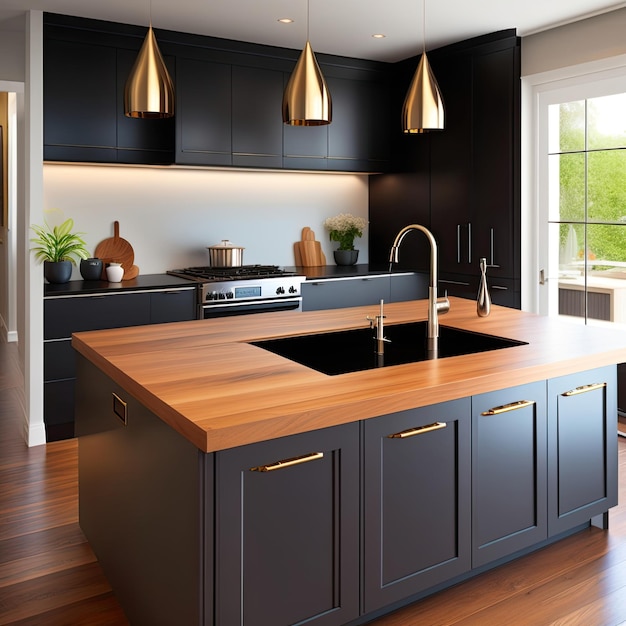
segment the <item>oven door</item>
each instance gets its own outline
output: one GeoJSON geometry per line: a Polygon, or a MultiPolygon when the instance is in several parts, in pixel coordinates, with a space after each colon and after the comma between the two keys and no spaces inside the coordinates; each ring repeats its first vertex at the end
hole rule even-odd
{"type": "Polygon", "coordinates": [[[279,311],[301,311],[302,301],[301,297],[290,298],[259,300],[243,302],[230,302],[222,304],[205,304],[200,307],[200,319],[207,319],[230,316],[279,311]]]}

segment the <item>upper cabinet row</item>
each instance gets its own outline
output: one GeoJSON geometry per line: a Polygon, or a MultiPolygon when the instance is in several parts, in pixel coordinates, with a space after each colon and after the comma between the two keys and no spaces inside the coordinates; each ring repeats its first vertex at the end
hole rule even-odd
{"type": "Polygon", "coordinates": [[[123,102],[124,86],[145,35],[145,29],[97,21],[44,14],[44,156],[45,160],[145,164],[175,164],[366,172],[386,170],[390,149],[386,123],[390,115],[385,64],[323,55],[317,55],[332,97],[334,121],[326,127],[292,127],[282,124],[282,94],[300,51],[168,32],[157,33],[158,42],[175,85],[175,118],[167,120],[132,119],[124,117],[123,102]]]}

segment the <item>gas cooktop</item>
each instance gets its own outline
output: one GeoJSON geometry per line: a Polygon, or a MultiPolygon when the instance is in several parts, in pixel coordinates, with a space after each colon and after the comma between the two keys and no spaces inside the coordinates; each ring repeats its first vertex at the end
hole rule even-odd
{"type": "Polygon", "coordinates": [[[293,276],[297,274],[286,271],[277,266],[271,265],[245,265],[237,267],[225,267],[221,268],[217,267],[203,266],[192,267],[167,271],[168,274],[202,282],[213,281],[226,281],[267,278],[293,276]]]}

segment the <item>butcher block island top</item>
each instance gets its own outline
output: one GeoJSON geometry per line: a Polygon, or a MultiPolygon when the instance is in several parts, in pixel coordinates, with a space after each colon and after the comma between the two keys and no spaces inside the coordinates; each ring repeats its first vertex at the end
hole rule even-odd
{"type": "MultiPolygon", "coordinates": [[[[528,344],[503,349],[329,376],[248,343],[273,338],[367,327],[366,316],[375,317],[379,307],[370,306],[309,312],[282,312],[78,333],[73,335],[72,347],[203,452],[211,452],[382,415],[626,361],[626,333],[608,328],[597,328],[492,305],[490,317],[478,318],[474,301],[450,297],[451,311],[438,319],[441,325],[522,341],[528,344]]],[[[427,319],[427,300],[385,304],[385,326],[427,319]]]]}

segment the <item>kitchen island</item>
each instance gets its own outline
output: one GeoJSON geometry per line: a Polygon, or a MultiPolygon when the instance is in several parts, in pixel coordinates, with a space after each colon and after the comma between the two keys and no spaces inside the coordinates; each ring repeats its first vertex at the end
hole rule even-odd
{"type": "MultiPolygon", "coordinates": [[[[606,526],[607,510],[617,502],[617,421],[615,364],[626,360],[626,338],[619,332],[573,324],[495,306],[488,318],[477,318],[473,301],[451,298],[451,311],[439,321],[443,325],[527,342],[523,345],[487,352],[329,376],[250,344],[264,339],[366,327],[377,306],[305,313],[274,313],[74,334],[73,344],[78,353],[77,416],[79,447],[80,522],[132,624],[325,624],[356,624],[590,525],[606,526]]],[[[426,300],[385,306],[387,326],[427,319],[426,300]]]]}

